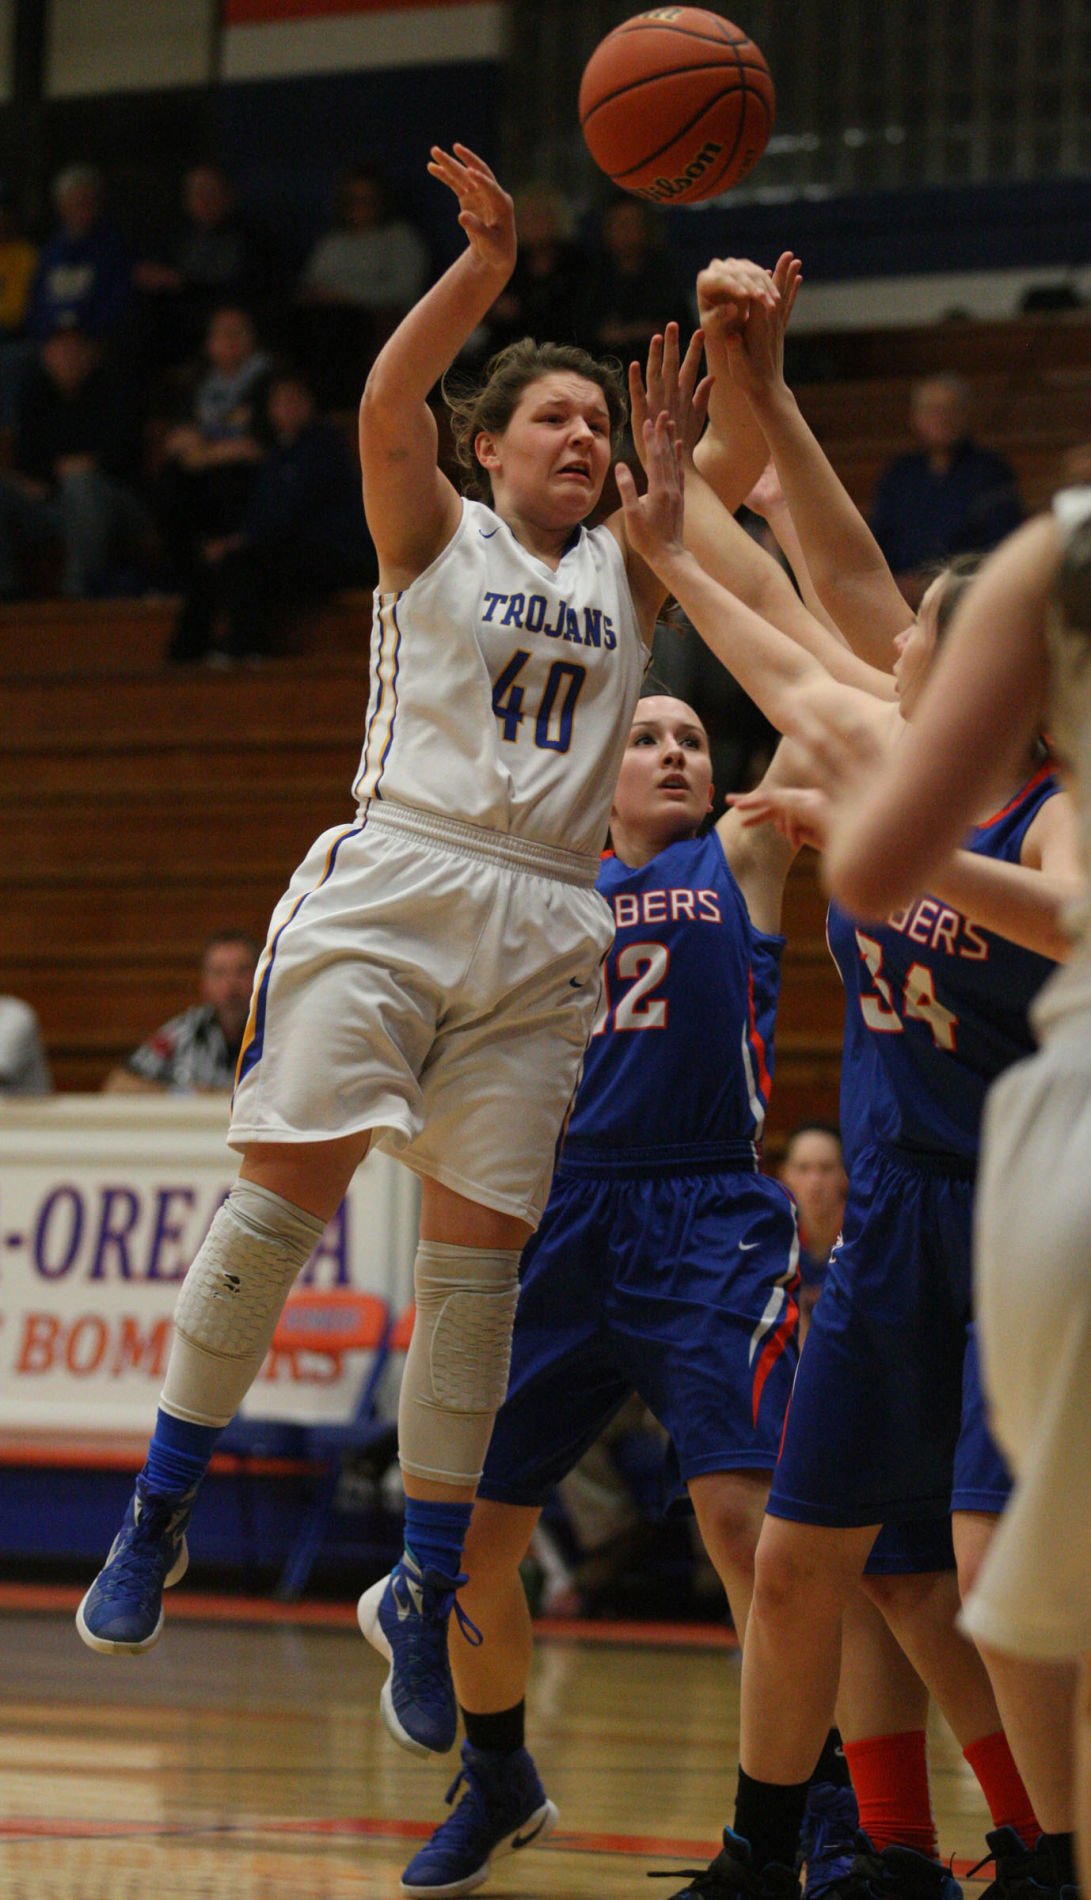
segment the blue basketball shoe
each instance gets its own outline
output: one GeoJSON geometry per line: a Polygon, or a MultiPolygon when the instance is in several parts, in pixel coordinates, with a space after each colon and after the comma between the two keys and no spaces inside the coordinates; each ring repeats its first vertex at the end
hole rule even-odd
{"type": "Polygon", "coordinates": [[[477,1749],[464,1741],[461,1770],[445,1796],[451,1806],[460,1787],[466,1786],[462,1799],[404,1871],[400,1887],[404,1894],[433,1900],[470,1893],[487,1881],[492,1859],[539,1843],[551,1833],[559,1816],[556,1806],[546,1795],[532,1758],[524,1747],[510,1753],[477,1749]]]}
{"type": "Polygon", "coordinates": [[[429,1567],[423,1571],[407,1546],[391,1574],[370,1587],[359,1599],[356,1618],[365,1637],[391,1664],[380,1698],[381,1713],[388,1731],[401,1746],[419,1755],[449,1752],[457,1733],[458,1713],[448,1659],[447,1628],[452,1607],[464,1635],[477,1647],[482,1636],[457,1603],[457,1591],[467,1580],[466,1575],[448,1576],[429,1567]]]}
{"type": "MultiPolygon", "coordinates": [[[[723,1847],[705,1870],[683,1870],[682,1877],[691,1882],[673,1896],[673,1900],[800,1900],[799,1880],[792,1869],[778,1863],[770,1863],[760,1870],[752,1868],[750,1843],[726,1826],[723,1831],[723,1847]]],[[[679,1874],[657,1873],[652,1878],[677,1878],[679,1874]]]]}
{"type": "Polygon", "coordinates": [[[804,1900],[816,1900],[848,1877],[852,1870],[856,1854],[856,1839],[859,1828],[859,1811],[853,1788],[825,1781],[812,1784],[809,1790],[801,1833],[797,1871],[805,1865],[804,1900]]]}
{"type": "Polygon", "coordinates": [[[79,1606],[75,1621],[82,1640],[91,1648],[102,1653],[141,1653],[159,1640],[163,1625],[162,1592],[183,1577],[189,1561],[185,1534],[196,1493],[195,1486],[183,1494],[165,1495],[149,1491],[142,1477],[138,1477],[123,1524],[111,1547],[106,1563],[79,1606]]]}

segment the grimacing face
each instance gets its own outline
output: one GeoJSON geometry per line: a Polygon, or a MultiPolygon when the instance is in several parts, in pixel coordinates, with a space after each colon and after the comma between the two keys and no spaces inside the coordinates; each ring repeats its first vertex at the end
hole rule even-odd
{"type": "Polygon", "coordinates": [[[573,371],[551,371],[526,384],[503,431],[479,431],[474,450],[490,477],[494,498],[503,510],[531,514],[559,525],[581,522],[599,499],[612,457],[611,422],[606,396],[599,385],[573,371]]]}

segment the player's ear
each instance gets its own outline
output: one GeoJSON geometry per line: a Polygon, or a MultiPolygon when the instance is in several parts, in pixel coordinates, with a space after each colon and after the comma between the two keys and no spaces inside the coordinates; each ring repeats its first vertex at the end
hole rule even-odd
{"type": "Polygon", "coordinates": [[[715,785],[710,781],[708,795],[708,805],[710,810],[713,807],[715,799],[715,785]]]}
{"type": "Polygon", "coordinates": [[[480,431],[475,437],[473,446],[475,456],[480,465],[487,469],[492,469],[498,466],[499,457],[494,436],[488,432],[480,431]]]}

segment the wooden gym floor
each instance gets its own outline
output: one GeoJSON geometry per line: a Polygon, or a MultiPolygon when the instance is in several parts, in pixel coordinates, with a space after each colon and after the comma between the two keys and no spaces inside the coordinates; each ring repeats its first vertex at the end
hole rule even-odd
{"type": "MultiPolygon", "coordinates": [[[[295,1610],[174,1596],[161,1645],[140,1659],[96,1657],[80,1643],[71,1621],[77,1590],[28,1591],[0,1585],[0,1900],[351,1900],[398,1896],[400,1870],[440,1816],[458,1755],[433,1764],[415,1760],[388,1740],[376,1710],[384,1666],[357,1634],[352,1605],[301,1606],[295,1610]]],[[[543,1625],[531,1695],[531,1747],[561,1816],[558,1832],[542,1849],[499,1861],[485,1891],[498,1900],[600,1900],[645,1895],[648,1869],[679,1870],[677,1883],[656,1883],[665,1896],[683,1885],[681,1869],[706,1863],[729,1811],[736,1759],[738,1656],[714,1627],[543,1625]]],[[[954,1740],[936,1723],[931,1778],[943,1852],[961,1873],[983,1853],[987,1814],[954,1740]]]]}

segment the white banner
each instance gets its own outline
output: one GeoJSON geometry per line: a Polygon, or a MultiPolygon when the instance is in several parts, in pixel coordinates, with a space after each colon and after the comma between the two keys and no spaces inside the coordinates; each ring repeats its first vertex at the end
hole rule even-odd
{"type": "MultiPolygon", "coordinates": [[[[226,1102],[224,1097],[60,1096],[38,1100],[0,1099],[0,1431],[46,1438],[52,1433],[145,1437],[151,1429],[170,1342],[171,1318],[180,1281],[235,1176],[239,1160],[226,1148],[226,1102]]],[[[409,1307],[419,1201],[419,1185],[410,1171],[381,1153],[370,1155],[296,1285],[311,1290],[353,1290],[377,1295],[395,1318],[409,1307]]],[[[371,1353],[302,1350],[271,1353],[243,1408],[245,1416],[311,1422],[348,1417],[372,1361],[371,1353]]]]}

